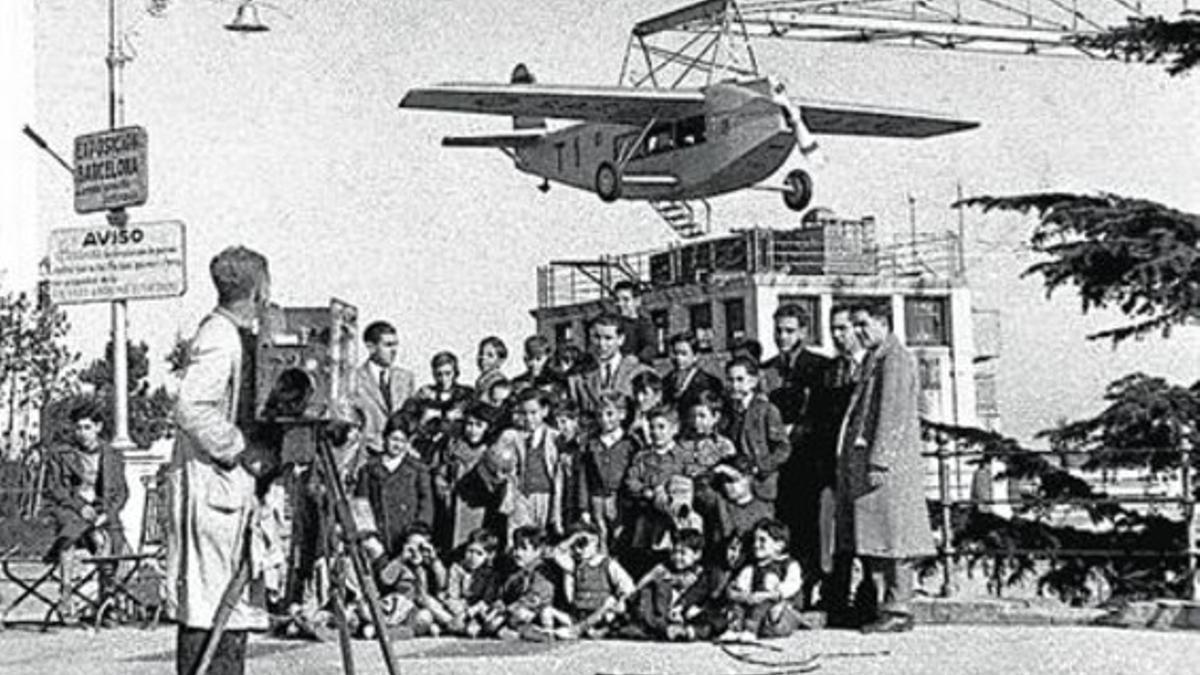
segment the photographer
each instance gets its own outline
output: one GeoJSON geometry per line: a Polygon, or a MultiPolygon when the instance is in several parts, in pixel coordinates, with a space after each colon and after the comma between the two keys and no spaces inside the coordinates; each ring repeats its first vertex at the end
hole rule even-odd
{"type": "MultiPolygon", "coordinates": [[[[218,295],[218,307],[203,320],[190,344],[189,360],[181,382],[175,413],[179,433],[167,477],[171,518],[167,534],[167,606],[178,624],[176,669],[180,673],[193,673],[201,656],[225,592],[249,555],[249,539],[257,505],[256,478],[264,470],[264,455],[249,441],[254,411],[254,359],[256,318],[269,299],[269,264],[263,255],[240,246],[224,249],[210,262],[210,274],[218,295]]],[[[253,577],[232,609],[208,673],[243,673],[247,631],[267,628],[266,609],[260,605],[262,579],[253,577]]]]}

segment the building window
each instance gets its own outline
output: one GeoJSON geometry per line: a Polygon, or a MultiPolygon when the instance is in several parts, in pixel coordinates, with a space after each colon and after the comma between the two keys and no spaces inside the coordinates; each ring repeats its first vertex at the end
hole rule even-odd
{"type": "Polygon", "coordinates": [[[746,336],[746,321],[745,302],[743,298],[726,299],[724,303],[725,335],[725,349],[729,349],[746,336]]]}
{"type": "Polygon", "coordinates": [[[798,305],[804,310],[807,317],[807,323],[805,337],[805,344],[820,344],[825,327],[820,324],[820,308],[818,296],[785,295],[780,295],[778,301],[779,306],[791,304],[798,305]]]}
{"type": "Polygon", "coordinates": [[[701,352],[713,351],[713,333],[712,308],[711,303],[705,302],[692,305],[689,308],[690,329],[696,337],[701,352]]]}
{"type": "Polygon", "coordinates": [[[554,325],[554,332],[555,348],[560,350],[565,346],[573,343],[574,333],[574,327],[572,322],[568,321],[554,325]]]}
{"type": "Polygon", "coordinates": [[[905,299],[905,314],[906,344],[914,346],[949,346],[949,333],[946,313],[947,305],[946,298],[909,297],[905,299]]]}
{"type": "Polygon", "coordinates": [[[650,311],[650,316],[655,329],[655,337],[656,353],[661,356],[666,355],[667,351],[667,341],[669,334],[669,311],[665,309],[650,311]]]}

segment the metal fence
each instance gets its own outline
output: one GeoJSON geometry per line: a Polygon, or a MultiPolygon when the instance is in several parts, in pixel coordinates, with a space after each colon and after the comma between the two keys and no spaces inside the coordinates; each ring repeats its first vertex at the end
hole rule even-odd
{"type": "MultiPolygon", "coordinates": [[[[965,461],[977,461],[985,455],[984,449],[954,439],[946,432],[932,429],[929,433],[932,449],[924,455],[936,464],[936,479],[926,484],[934,494],[928,495],[937,523],[939,568],[942,574],[941,596],[954,596],[956,589],[955,563],[965,557],[997,560],[1021,556],[1043,559],[1052,565],[1083,558],[1182,560],[1186,584],[1185,597],[1200,602],[1200,513],[1197,509],[1195,485],[1192,478],[1194,448],[1188,434],[1182,434],[1178,445],[1179,467],[1173,478],[1179,487],[1175,494],[1143,490],[1141,494],[1111,494],[1097,490],[1093,496],[1047,499],[1028,492],[1014,496],[984,499],[962,493],[961,482],[955,479],[953,471],[965,461]],[[1000,506],[1027,511],[1041,509],[1042,523],[1050,513],[1057,511],[1056,521],[1064,521],[1067,515],[1062,511],[1106,505],[1138,509],[1162,516],[1163,506],[1176,512],[1179,518],[1171,522],[1181,525],[1185,534],[1179,548],[1140,548],[1116,545],[1116,537],[1109,537],[1114,545],[1086,548],[1051,546],[1029,548],[973,546],[960,550],[955,543],[955,513],[975,509],[1000,506]]],[[[1087,451],[1056,451],[1046,453],[1058,456],[1087,455],[1087,451]]],[[[1122,450],[1127,453],[1145,453],[1162,452],[1158,449],[1122,450]]],[[[996,584],[993,589],[998,595],[1003,584],[996,584]]],[[[1103,530],[1103,523],[1094,525],[1096,530],[1103,530]]]]}

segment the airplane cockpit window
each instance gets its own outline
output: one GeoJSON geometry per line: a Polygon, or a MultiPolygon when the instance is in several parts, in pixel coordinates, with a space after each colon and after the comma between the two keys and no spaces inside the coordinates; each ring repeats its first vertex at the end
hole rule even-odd
{"type": "MultiPolygon", "coordinates": [[[[706,120],[703,115],[677,121],[655,125],[647,132],[641,144],[632,152],[631,159],[639,159],[681,148],[697,145],[706,141],[706,120]]],[[[614,160],[619,159],[637,139],[640,133],[631,133],[622,135],[614,139],[614,160]]]]}
{"type": "Polygon", "coordinates": [[[705,142],[706,138],[706,121],[704,116],[696,116],[678,121],[675,126],[675,139],[677,147],[687,147],[699,144],[705,142]]]}

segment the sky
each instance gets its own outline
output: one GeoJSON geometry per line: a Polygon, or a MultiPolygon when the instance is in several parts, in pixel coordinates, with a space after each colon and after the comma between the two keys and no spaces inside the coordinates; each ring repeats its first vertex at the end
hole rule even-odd
{"type": "MultiPolygon", "coordinates": [[[[543,83],[616,84],[631,24],[681,3],[644,0],[606,2],[463,0],[445,3],[350,0],[276,0],[290,16],[263,10],[269,33],[245,35],[223,31],[235,5],[207,0],[174,0],[161,19],[147,16],[143,0],[120,0],[133,59],[124,70],[125,123],[145,126],[150,138],[150,201],[132,212],[133,222],[179,219],[187,225],[189,292],[182,298],[131,303],[130,336],[150,343],[155,379],[166,378],[162,360],[177,334],[188,335],[215,300],[205,273],[208,259],[229,244],[245,244],[270,256],[275,299],[285,305],[325,305],[332,296],[357,304],[363,321],[387,317],[400,328],[402,361],[424,381],[432,352],[447,348],[462,355],[470,379],[475,345],[485,334],[498,334],[514,347],[533,329],[537,266],[552,260],[663,247],[675,237],[644,204],[602,204],[595,195],[558,186],[544,195],[496,151],[442,149],[441,136],[506,130],[508,119],[399,110],[396,105],[408,88],[448,80],[505,81],[515,62],[525,62],[543,83]]],[[[956,229],[958,214],[949,208],[960,182],[966,194],[1007,194],[1041,190],[1106,191],[1158,200],[1184,210],[1200,212],[1199,79],[1169,77],[1158,67],[1113,62],[759,41],[755,46],[762,68],[787,82],[791,95],[924,109],[982,122],[975,131],[926,141],[821,138],[826,162],[816,173],[816,203],[846,217],[876,216],[885,238],[906,235],[912,196],[921,233],[956,229]]],[[[966,213],[969,276],[977,307],[999,310],[1004,330],[999,385],[1003,429],[1022,438],[1057,421],[1094,412],[1105,384],[1134,369],[1189,383],[1200,377],[1200,327],[1121,346],[1086,342],[1085,335],[1121,320],[1113,314],[1081,316],[1078,298],[1067,288],[1047,301],[1038,279],[1019,276],[1035,259],[1023,245],[1034,223],[1027,217],[966,213]]],[[[6,287],[30,283],[50,229],[104,224],[103,215],[79,216],[72,211],[70,176],[15,132],[27,121],[61,152],[69,152],[73,136],[105,128],[105,1],[94,0],[18,0],[5,8],[4,87],[21,95],[6,99],[0,161],[8,217],[0,221],[6,287]]],[[[713,200],[717,228],[797,225],[777,197],[751,192],[713,200]]],[[[71,307],[72,343],[89,357],[101,354],[110,322],[107,305],[71,307]]]]}

